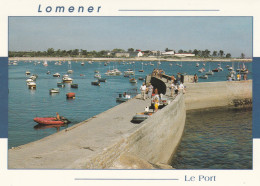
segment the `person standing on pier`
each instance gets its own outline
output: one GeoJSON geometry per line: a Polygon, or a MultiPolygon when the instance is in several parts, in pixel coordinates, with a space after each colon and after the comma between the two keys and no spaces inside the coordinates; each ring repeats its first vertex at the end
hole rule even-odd
{"type": "Polygon", "coordinates": [[[149,83],[148,90],[148,98],[152,98],[153,87],[151,83],[149,83]]]}
{"type": "Polygon", "coordinates": [[[144,82],[140,88],[141,92],[141,99],[145,100],[146,86],[144,82]]]}

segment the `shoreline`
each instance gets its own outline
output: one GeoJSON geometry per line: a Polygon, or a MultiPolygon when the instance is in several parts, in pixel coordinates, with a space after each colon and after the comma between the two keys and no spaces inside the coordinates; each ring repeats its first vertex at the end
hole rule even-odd
{"type": "Polygon", "coordinates": [[[9,57],[9,61],[16,61],[14,60],[21,61],[33,60],[44,61],[44,60],[51,61],[69,61],[67,60],[76,61],[91,61],[95,62],[106,61],[119,61],[117,62],[124,61],[152,61],[171,62],[175,61],[190,62],[205,62],[209,61],[214,62],[252,62],[252,58],[248,59],[230,58],[231,59],[221,58],[175,58],[167,58],[167,59],[152,57],[129,58],[90,58],[70,57],[9,57]]]}

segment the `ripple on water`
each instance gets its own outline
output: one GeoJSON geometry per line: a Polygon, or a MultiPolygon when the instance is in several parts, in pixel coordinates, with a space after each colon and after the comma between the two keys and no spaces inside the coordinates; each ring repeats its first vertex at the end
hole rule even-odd
{"type": "Polygon", "coordinates": [[[235,110],[224,108],[211,109],[188,112],[187,115],[185,129],[182,140],[173,159],[172,166],[177,169],[252,169],[252,111],[239,110],[235,110]]]}

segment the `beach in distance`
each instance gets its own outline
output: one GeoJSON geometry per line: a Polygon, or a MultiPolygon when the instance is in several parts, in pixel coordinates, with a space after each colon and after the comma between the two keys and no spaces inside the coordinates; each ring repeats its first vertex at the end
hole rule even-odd
{"type": "Polygon", "coordinates": [[[10,57],[9,60],[20,60],[24,61],[29,60],[41,60],[60,61],[66,61],[70,60],[77,61],[94,61],[92,62],[98,61],[96,62],[103,61],[160,61],[181,61],[185,62],[186,61],[190,62],[195,61],[193,62],[204,61],[210,61],[215,62],[213,61],[219,62],[221,61],[230,62],[234,61],[239,62],[252,62],[252,58],[240,59],[242,58],[193,58],[189,57],[181,58],[165,58],[151,57],[147,57],[127,58],[90,58],[70,57],[10,57]]]}

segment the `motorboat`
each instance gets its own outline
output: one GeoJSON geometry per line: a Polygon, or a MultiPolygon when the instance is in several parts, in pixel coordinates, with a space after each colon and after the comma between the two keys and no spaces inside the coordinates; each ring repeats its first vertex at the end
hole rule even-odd
{"type": "Polygon", "coordinates": [[[204,74],[208,75],[214,75],[214,72],[213,71],[209,71],[204,74]]]}
{"type": "Polygon", "coordinates": [[[144,78],[142,77],[137,78],[140,80],[144,80],[144,78]]]}
{"type": "Polygon", "coordinates": [[[53,73],[53,77],[60,77],[60,74],[59,73],[55,73],[54,75],[53,73]]]}
{"type": "Polygon", "coordinates": [[[30,75],[30,71],[26,71],[25,73],[26,75],[30,75]]]}
{"type": "Polygon", "coordinates": [[[73,69],[72,71],[71,69],[67,71],[68,74],[72,74],[73,73],[73,69]]]}
{"type": "Polygon", "coordinates": [[[33,82],[34,80],[30,78],[29,78],[25,81],[28,83],[29,82],[33,82]]]}
{"type": "Polygon", "coordinates": [[[154,112],[141,112],[143,113],[138,113],[134,116],[133,117],[131,121],[133,123],[140,123],[149,118],[153,113],[154,112]]]}
{"type": "Polygon", "coordinates": [[[126,70],[128,71],[124,71],[124,75],[134,75],[136,73],[131,69],[126,70]]]}
{"type": "Polygon", "coordinates": [[[137,80],[134,78],[132,78],[128,80],[130,81],[128,82],[133,83],[137,83],[137,80]]]}
{"type": "Polygon", "coordinates": [[[29,81],[31,82],[27,82],[27,85],[29,89],[36,89],[36,83],[33,81],[29,81]]]}
{"type": "Polygon", "coordinates": [[[66,94],[67,99],[75,99],[75,93],[71,92],[66,94]]]}
{"type": "Polygon", "coordinates": [[[30,80],[31,78],[34,82],[36,80],[38,76],[37,75],[34,75],[30,76],[30,80]]]}
{"type": "Polygon", "coordinates": [[[78,88],[78,84],[71,84],[71,88],[78,88]]]}
{"type": "Polygon", "coordinates": [[[219,72],[221,70],[218,68],[214,69],[213,68],[212,72],[219,72]]]}
{"type": "Polygon", "coordinates": [[[131,99],[131,96],[126,94],[125,95],[123,94],[124,95],[120,94],[119,95],[116,99],[117,102],[125,102],[131,99]]]}
{"type": "Polygon", "coordinates": [[[205,70],[205,68],[202,68],[198,70],[198,72],[203,73],[205,70]]]}
{"type": "Polygon", "coordinates": [[[48,71],[45,73],[49,75],[49,74],[52,72],[48,71]]]}
{"type": "Polygon", "coordinates": [[[199,76],[199,78],[204,79],[208,79],[208,75],[203,75],[199,76]]]}
{"type": "Polygon", "coordinates": [[[99,73],[99,71],[97,70],[95,70],[94,73],[99,73]]]}
{"type": "Polygon", "coordinates": [[[106,78],[98,78],[98,81],[101,82],[106,82],[106,78]]]}
{"type": "Polygon", "coordinates": [[[196,67],[199,67],[199,63],[196,63],[196,67]]]}
{"type": "Polygon", "coordinates": [[[70,123],[71,122],[67,119],[63,117],[62,116],[60,120],[56,120],[58,119],[55,117],[35,117],[33,120],[37,123],[43,125],[61,125],[70,123]]]}
{"type": "Polygon", "coordinates": [[[98,73],[93,76],[96,78],[101,78],[101,75],[98,73]]]}
{"type": "Polygon", "coordinates": [[[50,94],[55,93],[59,93],[59,88],[53,88],[49,90],[49,92],[50,94]]]}
{"type": "Polygon", "coordinates": [[[100,82],[98,81],[93,81],[95,82],[91,82],[91,85],[100,86],[100,82]]]}
{"type": "Polygon", "coordinates": [[[63,87],[61,88],[65,87],[65,84],[62,82],[58,82],[57,85],[59,87],[63,87]]]}
{"type": "Polygon", "coordinates": [[[81,62],[81,66],[84,66],[86,64],[83,62],[81,62]]]}
{"type": "Polygon", "coordinates": [[[66,74],[62,76],[64,77],[62,79],[63,83],[72,83],[73,79],[69,77],[70,76],[66,74]]]}

